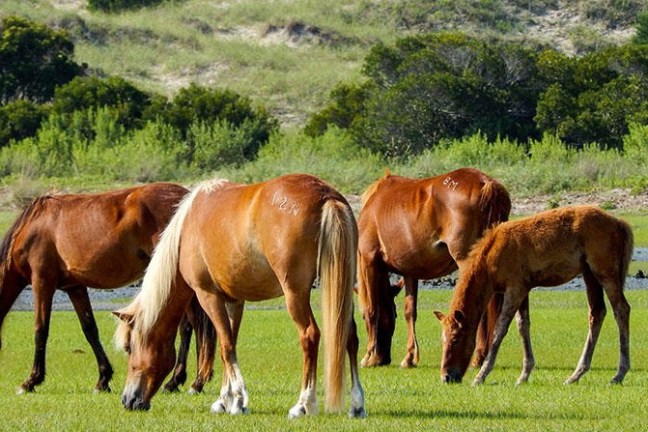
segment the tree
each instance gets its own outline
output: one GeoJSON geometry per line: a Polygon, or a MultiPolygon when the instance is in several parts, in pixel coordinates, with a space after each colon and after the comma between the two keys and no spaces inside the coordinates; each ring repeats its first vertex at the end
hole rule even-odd
{"type": "Polygon", "coordinates": [[[459,33],[436,33],[401,39],[392,46],[377,44],[364,59],[363,72],[368,82],[358,91],[349,86],[339,86],[339,93],[332,93],[334,101],[321,112],[312,117],[308,127],[321,131],[325,122],[341,127],[348,127],[359,144],[388,156],[404,156],[418,153],[438,143],[440,139],[460,137],[480,131],[492,139],[498,136],[522,139],[534,136],[537,132],[533,120],[538,95],[542,84],[537,80],[535,52],[516,44],[496,41],[481,41],[459,33]]]}
{"type": "Polygon", "coordinates": [[[9,16],[2,19],[0,26],[0,104],[5,104],[13,100],[22,99],[40,103],[49,101],[52,97],[57,86],[68,82],[75,77],[83,73],[84,67],[73,62],[74,46],[64,31],[55,31],[44,25],[38,24],[19,17],[9,16]]]}

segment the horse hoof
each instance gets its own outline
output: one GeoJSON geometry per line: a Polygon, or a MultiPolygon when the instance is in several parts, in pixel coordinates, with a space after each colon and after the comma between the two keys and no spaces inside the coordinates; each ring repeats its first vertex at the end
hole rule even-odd
{"type": "Polygon", "coordinates": [[[367,413],[364,407],[365,406],[357,408],[352,407],[349,412],[348,415],[349,418],[365,418],[367,417],[367,413]]]}
{"type": "Polygon", "coordinates": [[[300,418],[306,415],[306,410],[304,406],[300,404],[298,404],[289,410],[288,417],[290,419],[300,418]]]}
{"type": "Polygon", "coordinates": [[[211,408],[211,412],[219,414],[222,414],[227,412],[226,408],[222,400],[219,399],[212,404],[211,408]]]}
{"type": "Polygon", "coordinates": [[[412,360],[407,358],[403,360],[400,365],[400,368],[405,369],[415,368],[418,365],[412,360]]]}

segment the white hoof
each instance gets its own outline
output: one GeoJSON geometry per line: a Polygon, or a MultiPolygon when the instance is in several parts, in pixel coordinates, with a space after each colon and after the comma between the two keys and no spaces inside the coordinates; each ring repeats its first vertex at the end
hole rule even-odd
{"type": "Polygon", "coordinates": [[[219,414],[222,414],[227,412],[227,410],[224,403],[220,398],[211,405],[211,412],[219,414]]]}

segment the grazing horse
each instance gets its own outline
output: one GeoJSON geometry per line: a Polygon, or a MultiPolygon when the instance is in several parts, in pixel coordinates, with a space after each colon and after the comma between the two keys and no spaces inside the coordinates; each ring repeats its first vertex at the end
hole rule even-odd
{"type": "MultiPolygon", "coordinates": [[[[407,350],[400,367],[413,367],[419,362],[419,349],[415,331],[418,279],[432,279],[449,274],[461,266],[472,245],[488,227],[508,219],[512,203],[507,190],[498,182],[478,170],[463,168],[442,175],[425,179],[413,179],[387,174],[369,187],[362,197],[363,206],[358,217],[359,236],[358,293],[368,335],[367,351],[361,363],[365,367],[383,365],[391,363],[391,344],[395,326],[396,311],[394,297],[405,283],[405,311],[408,333],[407,350]],[[394,286],[389,283],[389,272],[404,275],[403,280],[394,286]]],[[[488,349],[489,337],[485,323],[480,334],[481,344],[477,351],[475,362],[480,363],[488,349]]],[[[497,305],[493,303],[485,318],[494,325],[497,305]]]]}
{"type": "Polygon", "coordinates": [[[353,314],[353,287],[356,268],[357,228],[351,208],[341,194],[314,176],[294,174],[251,185],[244,185],[215,180],[201,184],[184,200],[163,234],[144,277],[141,291],[129,306],[115,313],[122,321],[116,330],[115,341],[129,351],[129,368],[121,403],[128,409],[150,409],[150,401],[173,364],[174,350],[173,339],[185,305],[194,293],[214,324],[220,342],[223,365],[223,378],[220,396],[212,406],[214,412],[236,414],[248,412],[248,396],[238,362],[236,345],[245,301],[257,301],[284,296],[287,309],[297,328],[303,353],[303,370],[300,395],[296,405],[289,410],[289,418],[317,413],[316,372],[320,333],[310,305],[312,284],[319,277],[322,294],[323,330],[325,354],[325,407],[330,411],[340,410],[343,404],[345,350],[349,356],[352,382],[350,417],[365,417],[364,394],[359,379],[357,362],[358,340],[353,314]]]}
{"type": "MultiPolygon", "coordinates": [[[[113,370],[101,344],[86,287],[109,289],[122,287],[136,281],[142,277],[159,236],[173,214],[175,207],[188,192],[183,186],[169,183],[158,183],[97,194],[74,194],[46,195],[36,198],[22,213],[9,230],[0,246],[0,326],[24,286],[31,284],[34,298],[35,326],[35,354],[31,375],[21,384],[21,391],[32,392],[45,378],[45,358],[53,296],[57,288],[67,293],[79,318],[83,332],[93,351],[98,364],[99,374],[96,391],[108,391],[113,370]]],[[[211,368],[200,371],[198,382],[210,378],[211,368]]]]}
{"type": "MultiPolygon", "coordinates": [[[[554,286],[567,282],[582,273],[584,279],[589,307],[589,330],[582,354],[575,370],[565,383],[575,383],[588,371],[606,312],[604,292],[609,299],[619,331],[620,358],[617,372],[611,383],[621,383],[630,367],[629,352],[629,323],[630,307],[622,291],[633,248],[633,234],[628,224],[595,207],[577,206],[546,211],[531,217],[502,224],[492,229],[478,242],[461,274],[452,298],[448,315],[435,312],[443,326],[443,348],[441,376],[445,382],[460,382],[467,368],[480,315],[495,292],[503,292],[503,304],[495,329],[491,348],[473,384],[482,384],[493,367],[501,343],[516,312],[532,288],[539,286],[554,286]]],[[[524,350],[523,369],[517,383],[526,382],[535,363],[531,347],[528,314],[518,314],[516,319],[524,350]]]]}

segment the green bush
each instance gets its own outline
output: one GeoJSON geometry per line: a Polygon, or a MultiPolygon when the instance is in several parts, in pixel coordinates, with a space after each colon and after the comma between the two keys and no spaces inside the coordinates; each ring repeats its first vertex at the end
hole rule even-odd
{"type": "Polygon", "coordinates": [[[34,136],[41,124],[47,116],[49,110],[46,106],[37,104],[26,100],[17,100],[0,106],[0,147],[6,146],[12,141],[19,141],[25,138],[34,136]]]}
{"type": "Polygon", "coordinates": [[[65,31],[53,30],[42,24],[32,22],[20,17],[9,16],[1,18],[0,27],[0,105],[20,99],[29,100],[35,102],[47,102],[52,98],[56,87],[66,83],[84,71],[84,66],[79,65],[74,62],[74,46],[65,31]]]}

